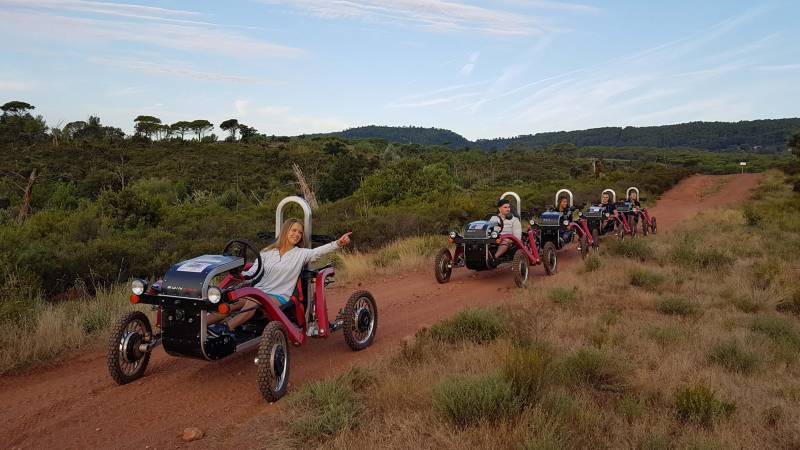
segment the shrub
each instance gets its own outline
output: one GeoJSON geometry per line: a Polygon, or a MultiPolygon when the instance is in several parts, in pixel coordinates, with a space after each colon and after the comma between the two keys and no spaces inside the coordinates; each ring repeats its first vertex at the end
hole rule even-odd
{"type": "Polygon", "coordinates": [[[562,369],[564,378],[566,382],[586,384],[600,391],[622,392],[625,388],[625,382],[622,369],[617,361],[613,360],[604,353],[593,350],[583,349],[567,357],[562,363],[562,369]]]}
{"type": "Polygon", "coordinates": [[[671,326],[666,326],[662,327],[654,327],[649,329],[646,334],[650,338],[660,345],[664,346],[676,343],[682,338],[683,334],[682,330],[671,326]]]}
{"type": "Polygon", "coordinates": [[[539,398],[548,381],[551,360],[550,356],[530,348],[518,348],[511,351],[503,362],[502,373],[505,379],[511,383],[517,395],[523,402],[528,403],[535,401],[539,398]]]}
{"type": "Polygon", "coordinates": [[[584,271],[588,273],[589,272],[594,272],[602,267],[602,261],[600,257],[593,251],[584,261],[584,271]]]}
{"type": "Polygon", "coordinates": [[[696,307],[686,299],[678,297],[669,297],[658,302],[656,307],[659,312],[663,314],[670,315],[689,316],[696,313],[696,307]]]}
{"type": "Polygon", "coordinates": [[[755,227],[759,225],[762,221],[762,216],[755,208],[750,205],[748,205],[743,208],[743,215],[748,226],[755,227]]]}
{"type": "Polygon", "coordinates": [[[467,341],[479,344],[492,341],[504,333],[504,322],[498,311],[494,309],[472,309],[459,312],[452,318],[436,324],[430,328],[430,336],[434,339],[444,342],[453,343],[463,342],[467,341]]]}
{"type": "Polygon", "coordinates": [[[301,417],[291,422],[290,427],[293,434],[301,439],[308,440],[318,439],[335,434],[340,431],[351,427],[355,420],[357,410],[357,406],[351,386],[340,377],[330,380],[315,382],[305,385],[290,403],[291,407],[299,412],[301,417]]]}
{"type": "Polygon", "coordinates": [[[561,305],[566,305],[571,303],[577,300],[579,296],[579,292],[577,286],[573,286],[572,288],[556,287],[551,289],[548,295],[549,299],[555,303],[561,305]]]}
{"type": "Polygon", "coordinates": [[[709,355],[711,361],[721,366],[730,371],[746,374],[751,372],[756,366],[758,362],[758,358],[752,353],[743,350],[737,341],[731,339],[731,341],[720,343],[714,346],[709,355]]]}
{"type": "Polygon", "coordinates": [[[775,306],[778,311],[791,313],[796,315],[800,315],[800,288],[796,288],[792,294],[786,299],[780,302],[775,306]]]}
{"type": "Polygon", "coordinates": [[[706,248],[701,248],[695,238],[686,235],[673,247],[672,254],[672,260],[677,264],[684,267],[695,269],[725,270],[735,262],[736,258],[727,252],[712,247],[706,248]]]}
{"type": "Polygon", "coordinates": [[[623,241],[614,241],[607,247],[610,254],[615,255],[646,261],[654,258],[655,253],[648,241],[641,239],[627,239],[623,241]]]}
{"type": "Polygon", "coordinates": [[[681,389],[676,393],[676,414],[679,420],[686,422],[692,422],[707,427],[713,426],[714,420],[720,417],[725,417],[731,415],[735,410],[735,403],[722,401],[717,399],[715,392],[702,385],[688,386],[681,389]]]}
{"type": "Polygon", "coordinates": [[[731,300],[731,302],[739,311],[752,314],[757,312],[761,310],[761,304],[753,299],[752,297],[746,296],[742,296],[740,297],[736,297],[731,300]]]}
{"type": "Polygon", "coordinates": [[[635,269],[629,273],[630,281],[631,285],[653,291],[657,289],[666,279],[664,275],[659,273],[640,269],[635,269]]]}
{"type": "Polygon", "coordinates": [[[800,351],[800,333],[792,322],[781,317],[767,316],[762,316],[755,319],[751,327],[752,330],[765,335],[778,345],[780,350],[789,356],[793,356],[800,351]]]}
{"type": "Polygon", "coordinates": [[[486,421],[494,421],[517,413],[520,408],[511,382],[495,375],[474,379],[448,379],[442,382],[435,388],[433,397],[435,409],[453,422],[457,426],[464,427],[486,421]]]}

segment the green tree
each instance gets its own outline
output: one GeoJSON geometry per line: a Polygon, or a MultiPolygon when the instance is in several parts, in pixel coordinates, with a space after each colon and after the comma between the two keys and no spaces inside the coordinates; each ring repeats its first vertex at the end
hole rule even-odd
{"type": "Polygon", "coordinates": [[[238,127],[240,135],[240,141],[245,142],[249,142],[258,135],[258,130],[252,127],[240,123],[238,127]]]}
{"type": "Polygon", "coordinates": [[[192,130],[192,123],[188,121],[179,121],[174,123],[170,126],[172,134],[175,135],[179,135],[181,140],[184,140],[185,135],[188,131],[192,130]]]}
{"type": "Polygon", "coordinates": [[[0,110],[2,110],[4,115],[23,116],[30,113],[31,110],[35,109],[35,107],[25,102],[19,101],[10,101],[1,106],[0,105],[0,110]]]}
{"type": "Polygon", "coordinates": [[[225,131],[229,132],[229,138],[232,142],[236,140],[236,133],[239,127],[239,123],[237,119],[229,119],[224,121],[220,124],[220,128],[225,131]]]}
{"type": "Polygon", "coordinates": [[[134,118],[135,126],[135,130],[137,134],[146,136],[149,139],[160,130],[161,120],[157,117],[145,115],[141,115],[134,118]]]}
{"type": "Polygon", "coordinates": [[[800,157],[800,131],[795,131],[791,136],[787,144],[787,146],[790,150],[795,156],[800,157]]]}
{"type": "Polygon", "coordinates": [[[198,140],[202,140],[205,133],[213,129],[213,125],[210,121],[203,119],[199,119],[191,121],[191,126],[192,130],[197,136],[198,140]]]}

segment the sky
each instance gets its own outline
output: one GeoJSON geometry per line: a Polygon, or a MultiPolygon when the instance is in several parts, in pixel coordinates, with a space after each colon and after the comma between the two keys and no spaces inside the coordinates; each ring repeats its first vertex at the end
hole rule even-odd
{"type": "Polygon", "coordinates": [[[136,115],[153,115],[165,123],[206,118],[216,124],[232,117],[271,136],[335,131],[369,124],[447,128],[472,139],[611,126],[649,126],[695,121],[731,121],[800,116],[800,31],[795,24],[800,12],[799,1],[600,1],[568,2],[545,0],[281,0],[175,1],[0,0],[0,103],[16,99],[33,104],[51,127],[97,115],[103,123],[131,132],[136,115]]]}

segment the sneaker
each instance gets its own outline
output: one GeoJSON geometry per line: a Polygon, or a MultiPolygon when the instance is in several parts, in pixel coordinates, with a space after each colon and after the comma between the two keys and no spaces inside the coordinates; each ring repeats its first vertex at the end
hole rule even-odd
{"type": "Polygon", "coordinates": [[[207,329],[207,333],[209,337],[216,338],[225,335],[233,336],[232,332],[226,324],[220,323],[209,325],[207,329]]]}

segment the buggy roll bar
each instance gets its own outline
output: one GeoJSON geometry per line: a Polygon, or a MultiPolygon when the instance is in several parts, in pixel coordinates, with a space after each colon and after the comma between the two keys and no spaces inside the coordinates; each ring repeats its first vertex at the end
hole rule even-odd
{"type": "Polygon", "coordinates": [[[559,198],[560,194],[565,192],[569,194],[569,205],[570,207],[574,206],[573,198],[573,194],[570,190],[566,189],[561,189],[556,193],[555,198],[555,207],[558,208],[559,204],[559,198]]]}
{"type": "Polygon", "coordinates": [[[607,192],[610,192],[611,194],[611,201],[612,203],[616,203],[616,194],[614,190],[609,188],[610,189],[606,189],[601,192],[601,196],[607,192]]]}
{"type": "Polygon", "coordinates": [[[283,223],[283,213],[287,205],[294,203],[298,205],[303,209],[304,217],[304,240],[306,248],[311,248],[312,224],[312,212],[310,207],[304,199],[298,196],[289,196],[280,201],[276,209],[275,236],[276,240],[279,237],[281,228],[283,223]]]}
{"type": "Polygon", "coordinates": [[[629,187],[626,191],[626,200],[629,200],[630,198],[630,193],[631,191],[635,191],[637,195],[637,200],[639,199],[640,195],[639,189],[636,187],[629,187]]]}
{"type": "Polygon", "coordinates": [[[521,215],[522,213],[521,204],[521,200],[519,196],[519,195],[514,192],[509,191],[504,193],[500,196],[500,199],[504,199],[507,195],[513,197],[516,202],[516,211],[515,211],[517,215],[521,215]]]}

